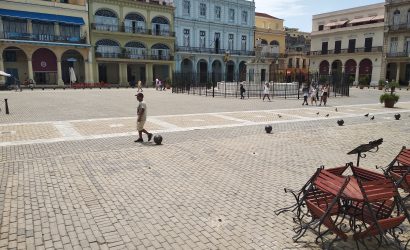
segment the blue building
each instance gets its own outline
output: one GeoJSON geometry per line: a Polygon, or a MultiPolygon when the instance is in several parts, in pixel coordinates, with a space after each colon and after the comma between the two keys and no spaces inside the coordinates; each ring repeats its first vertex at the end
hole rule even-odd
{"type": "Polygon", "coordinates": [[[201,82],[209,81],[208,77],[212,73],[212,81],[219,81],[224,80],[229,81],[246,80],[246,62],[250,60],[254,55],[254,37],[255,15],[255,5],[254,1],[241,0],[174,0],[175,8],[176,56],[176,73],[196,73],[199,77],[201,82]]]}

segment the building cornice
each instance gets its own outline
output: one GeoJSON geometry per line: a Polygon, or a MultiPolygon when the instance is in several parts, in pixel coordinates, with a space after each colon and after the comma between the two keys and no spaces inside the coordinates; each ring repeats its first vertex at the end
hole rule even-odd
{"type": "Polygon", "coordinates": [[[170,5],[162,5],[149,3],[137,1],[125,0],[90,0],[90,3],[101,3],[118,6],[123,7],[142,8],[148,10],[157,10],[170,13],[173,14],[175,7],[170,5]]]}

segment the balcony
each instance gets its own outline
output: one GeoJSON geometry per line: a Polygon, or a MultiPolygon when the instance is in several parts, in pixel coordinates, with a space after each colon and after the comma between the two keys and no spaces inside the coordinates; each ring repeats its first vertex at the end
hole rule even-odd
{"type": "Polygon", "coordinates": [[[192,47],[182,46],[178,46],[176,50],[179,52],[199,53],[214,54],[223,54],[227,53],[231,55],[237,55],[250,56],[254,56],[256,52],[252,51],[240,50],[232,50],[220,49],[216,50],[215,48],[192,47]]]}
{"type": "Polygon", "coordinates": [[[35,41],[52,42],[68,43],[77,44],[87,44],[86,38],[84,37],[74,37],[60,36],[45,34],[22,33],[15,32],[10,32],[4,31],[0,33],[0,39],[19,40],[35,41]]]}
{"type": "Polygon", "coordinates": [[[175,59],[172,55],[150,55],[142,54],[122,53],[104,53],[96,52],[95,54],[96,58],[107,58],[116,59],[114,58],[120,59],[124,59],[143,60],[157,60],[170,61],[175,59]]]}
{"type": "Polygon", "coordinates": [[[406,31],[410,30],[410,23],[403,23],[401,24],[389,25],[385,27],[387,28],[389,32],[393,32],[398,31],[396,32],[402,31],[406,31]]]}
{"type": "Polygon", "coordinates": [[[122,25],[112,25],[104,24],[92,23],[91,26],[92,30],[101,31],[118,32],[136,34],[151,35],[156,36],[175,37],[175,32],[167,31],[169,30],[164,30],[148,29],[137,27],[133,27],[122,25]]]}
{"type": "Polygon", "coordinates": [[[315,56],[319,55],[328,55],[341,54],[360,53],[378,52],[382,52],[383,48],[382,46],[375,46],[377,47],[365,48],[346,49],[334,50],[316,51],[312,51],[309,53],[307,54],[315,56]]]}
{"type": "Polygon", "coordinates": [[[387,57],[396,57],[394,58],[401,57],[410,57],[410,52],[389,52],[388,54],[387,52],[387,57]]]}

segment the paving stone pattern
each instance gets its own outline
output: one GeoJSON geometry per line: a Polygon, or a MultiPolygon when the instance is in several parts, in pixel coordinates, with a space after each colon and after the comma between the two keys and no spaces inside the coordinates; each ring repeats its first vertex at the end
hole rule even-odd
{"type": "MultiPolygon", "coordinates": [[[[10,93],[19,101],[30,98],[34,107],[50,106],[54,109],[28,113],[20,103],[16,104],[14,114],[8,117],[1,115],[0,131],[16,131],[15,134],[0,134],[0,249],[321,249],[314,241],[316,236],[310,231],[298,243],[292,242],[293,231],[292,214],[275,215],[274,210],[293,203],[291,195],[284,193],[283,187],[300,188],[320,165],[335,167],[351,161],[355,162],[357,157],[345,154],[358,145],[382,137],[384,141],[378,153],[370,154],[360,162],[363,167],[375,170],[375,165],[386,166],[404,145],[410,146],[410,95],[404,92],[396,110],[387,110],[373,100],[380,92],[370,90],[361,92],[354,89],[355,96],[347,98],[331,98],[330,102],[338,105],[338,113],[333,107],[301,107],[301,100],[275,100],[271,103],[256,100],[216,99],[215,103],[208,97],[182,95],[146,90],[151,129],[164,137],[164,145],[158,146],[151,142],[135,144],[135,100],[123,97],[132,94],[131,90],[101,90],[107,100],[116,100],[115,107],[110,109],[110,101],[101,106],[97,90],[46,92],[39,91],[16,93],[10,93]],[[268,122],[273,126],[273,134],[265,134],[263,125],[268,122]],[[346,126],[338,127],[335,122],[343,116],[346,126]],[[97,104],[97,109],[78,107],[90,103],[97,104]],[[403,115],[399,122],[392,118],[397,111],[403,115]],[[375,121],[362,115],[368,112],[375,115],[375,121]],[[62,103],[54,94],[64,93],[62,103]]],[[[356,246],[353,241],[335,243],[336,249],[351,249],[356,246]]],[[[403,239],[410,239],[410,225],[406,221],[403,239]]],[[[392,249],[388,246],[381,249],[392,249]]]]}

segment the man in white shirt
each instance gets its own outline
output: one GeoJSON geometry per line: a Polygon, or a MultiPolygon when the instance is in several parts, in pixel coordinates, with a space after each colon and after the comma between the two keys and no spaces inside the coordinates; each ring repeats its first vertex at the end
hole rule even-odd
{"type": "Polygon", "coordinates": [[[143,142],[142,133],[143,133],[147,134],[148,138],[148,140],[149,142],[152,138],[153,134],[144,129],[144,127],[147,117],[147,107],[145,102],[143,102],[144,95],[141,92],[134,96],[136,96],[139,103],[137,110],[137,129],[139,134],[139,138],[133,142],[143,142]]]}

